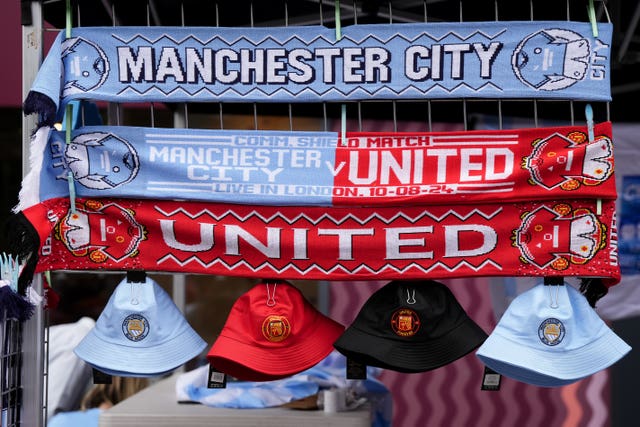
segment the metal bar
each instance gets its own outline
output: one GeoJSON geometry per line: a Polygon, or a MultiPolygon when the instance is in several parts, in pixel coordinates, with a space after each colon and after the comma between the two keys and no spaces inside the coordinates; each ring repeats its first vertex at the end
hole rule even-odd
{"type": "MultiPolygon", "coordinates": [[[[44,380],[44,322],[43,311],[41,307],[36,307],[33,315],[24,325],[22,348],[24,353],[21,376],[22,386],[22,398],[21,419],[24,426],[42,426],[44,418],[44,404],[43,400],[44,380]]],[[[43,27],[42,4],[37,1],[30,1],[30,9],[32,17],[31,25],[22,27],[22,99],[25,99],[32,85],[43,58],[43,27]]],[[[22,117],[22,172],[24,176],[29,169],[30,147],[30,136],[37,126],[36,118],[34,114],[22,117]]],[[[42,295],[42,283],[40,275],[36,275],[32,283],[32,287],[38,294],[42,295]]]]}

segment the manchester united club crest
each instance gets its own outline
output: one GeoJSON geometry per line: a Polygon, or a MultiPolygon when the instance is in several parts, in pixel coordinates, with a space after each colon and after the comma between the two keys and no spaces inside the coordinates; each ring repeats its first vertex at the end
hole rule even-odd
{"type": "Polygon", "coordinates": [[[534,141],[532,151],[530,156],[523,158],[522,167],[531,173],[530,183],[550,190],[557,188],[567,191],[578,190],[582,185],[591,186],[597,186],[608,180],[614,172],[613,145],[607,136],[598,136],[592,141],[588,141],[588,137],[584,132],[574,131],[565,136],[557,132],[547,138],[534,141]]]}
{"type": "Polygon", "coordinates": [[[559,344],[563,339],[565,335],[565,328],[563,323],[559,320],[555,318],[548,318],[541,323],[538,329],[538,335],[540,339],[545,345],[550,346],[554,346],[559,344]]]}
{"type": "Polygon", "coordinates": [[[262,326],[262,334],[268,341],[273,342],[280,342],[284,340],[289,336],[291,331],[291,327],[289,321],[285,316],[273,315],[268,315],[264,320],[262,326]]]}
{"type": "Polygon", "coordinates": [[[104,204],[94,200],[88,200],[74,211],[70,210],[56,226],[55,235],[74,256],[81,257],[87,256],[94,263],[102,263],[109,259],[118,262],[137,255],[140,242],[146,239],[146,229],[136,221],[134,212],[113,203],[104,204]]]}
{"type": "Polygon", "coordinates": [[[122,331],[126,338],[132,341],[137,342],[142,340],[148,335],[149,331],[149,323],[147,319],[143,316],[138,314],[132,314],[127,316],[124,320],[122,324],[122,331]]]}
{"type": "Polygon", "coordinates": [[[606,245],[606,226],[599,221],[595,213],[585,208],[573,209],[569,204],[561,203],[553,206],[542,206],[521,216],[522,220],[520,227],[513,232],[513,245],[519,248],[522,261],[536,266],[541,269],[549,267],[559,271],[565,270],[572,264],[584,264],[595,257],[596,253],[606,245]]]}
{"type": "Polygon", "coordinates": [[[421,326],[421,322],[419,316],[414,310],[406,308],[395,310],[391,318],[391,327],[395,334],[402,337],[409,337],[415,335],[421,326]]]}

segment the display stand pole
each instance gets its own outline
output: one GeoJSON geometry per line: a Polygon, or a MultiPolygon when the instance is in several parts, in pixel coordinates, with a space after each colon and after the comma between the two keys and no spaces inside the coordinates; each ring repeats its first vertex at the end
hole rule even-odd
{"type": "MultiPolygon", "coordinates": [[[[41,305],[35,308],[33,316],[24,323],[22,349],[23,349],[21,374],[22,378],[21,419],[21,425],[30,426],[44,426],[44,414],[45,410],[43,401],[44,379],[44,315],[41,305]]],[[[43,58],[43,27],[42,6],[39,1],[23,2],[22,49],[22,99],[25,99],[27,94],[31,87],[43,58]]],[[[38,118],[34,114],[22,117],[22,165],[23,177],[29,169],[30,147],[30,136],[36,128],[38,118]]],[[[31,286],[41,296],[43,291],[41,275],[36,275],[31,286]]]]}

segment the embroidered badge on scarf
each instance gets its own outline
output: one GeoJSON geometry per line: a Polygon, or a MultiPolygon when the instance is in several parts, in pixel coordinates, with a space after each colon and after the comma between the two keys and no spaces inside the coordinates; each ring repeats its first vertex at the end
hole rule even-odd
{"type": "Polygon", "coordinates": [[[603,201],[599,210],[595,200],[578,199],[565,201],[417,207],[276,207],[188,202],[120,199],[76,199],[76,212],[69,212],[69,199],[52,199],[27,209],[21,213],[38,233],[40,242],[38,271],[65,269],[80,270],[108,269],[183,272],[253,277],[277,277],[285,279],[338,280],[374,280],[422,278],[426,275],[435,279],[478,276],[576,276],[601,277],[609,287],[620,279],[615,221],[615,201],[603,201]],[[88,219],[70,223],[69,218],[75,215],[88,219]]]}
{"type": "Polygon", "coordinates": [[[49,198],[69,196],[68,173],[73,174],[77,196],[155,199],[170,199],[182,194],[188,200],[257,205],[297,206],[420,205],[492,202],[498,199],[504,203],[517,201],[589,198],[616,199],[611,122],[594,126],[594,141],[589,141],[586,126],[532,128],[492,131],[400,133],[386,132],[348,133],[344,142],[333,132],[210,130],[95,126],[73,130],[70,143],[66,145],[64,132],[41,128],[32,139],[32,169],[24,180],[18,210],[24,209],[49,198]]]}

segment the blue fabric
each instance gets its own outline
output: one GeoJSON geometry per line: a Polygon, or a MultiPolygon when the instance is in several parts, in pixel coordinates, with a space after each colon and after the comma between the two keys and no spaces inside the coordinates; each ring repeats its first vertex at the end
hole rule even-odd
{"type": "Polygon", "coordinates": [[[98,407],[84,411],[61,412],[50,418],[47,423],[47,427],[99,427],[99,416],[102,411],[98,407]]]}
{"type": "Polygon", "coordinates": [[[591,375],[610,366],[626,355],[632,349],[606,325],[580,292],[568,284],[551,286],[540,284],[519,295],[513,300],[488,338],[475,353],[483,363],[495,371],[513,379],[533,385],[545,387],[555,387],[569,384],[591,375]]]}
{"type": "Polygon", "coordinates": [[[345,379],[346,358],[334,350],[330,355],[313,367],[291,377],[276,381],[256,382],[228,381],[225,388],[215,389],[207,388],[208,364],[179,376],[176,382],[176,396],[178,401],[196,402],[213,407],[254,409],[280,406],[289,402],[311,396],[323,390],[334,388],[348,389],[348,394],[357,399],[364,398],[370,404],[371,410],[372,427],[390,427],[392,420],[392,397],[387,387],[375,378],[383,371],[375,367],[367,367],[367,380],[349,380],[345,379]]]}
{"type": "Polygon", "coordinates": [[[65,141],[65,132],[46,128],[39,129],[32,140],[32,167],[21,191],[21,209],[50,198],[69,196],[67,177],[69,170],[73,173],[77,197],[112,197],[166,199],[185,198],[191,200],[268,205],[331,205],[337,140],[337,133],[329,132],[217,130],[92,126],[73,130],[69,145],[65,141]]]}
{"type": "Polygon", "coordinates": [[[139,283],[130,283],[124,278],[116,288],[99,317],[95,325],[76,347],[73,352],[82,360],[104,372],[126,376],[142,377],[162,375],[176,368],[197,356],[205,349],[206,343],[189,324],[168,294],[152,278],[146,277],[145,282],[139,283]]]}
{"type": "MultiPolygon", "coordinates": [[[[294,102],[349,101],[373,99],[476,98],[553,98],[601,101],[610,101],[610,64],[612,25],[599,22],[597,39],[593,36],[590,23],[563,21],[485,22],[386,24],[355,25],[342,28],[342,38],[336,42],[335,30],[319,26],[245,28],[163,27],[74,27],[68,40],[60,33],[45,60],[31,90],[46,95],[59,107],[72,99],[90,99],[121,102],[191,102],[195,101],[294,102]]],[[[29,102],[25,102],[26,111],[32,111],[29,102]]]]}
{"type": "Polygon", "coordinates": [[[257,383],[249,382],[229,382],[225,389],[212,389],[190,385],[186,386],[186,392],[191,400],[213,407],[226,408],[242,408],[249,409],[275,407],[296,400],[316,394],[319,388],[315,383],[288,378],[288,379],[257,383]]]}

